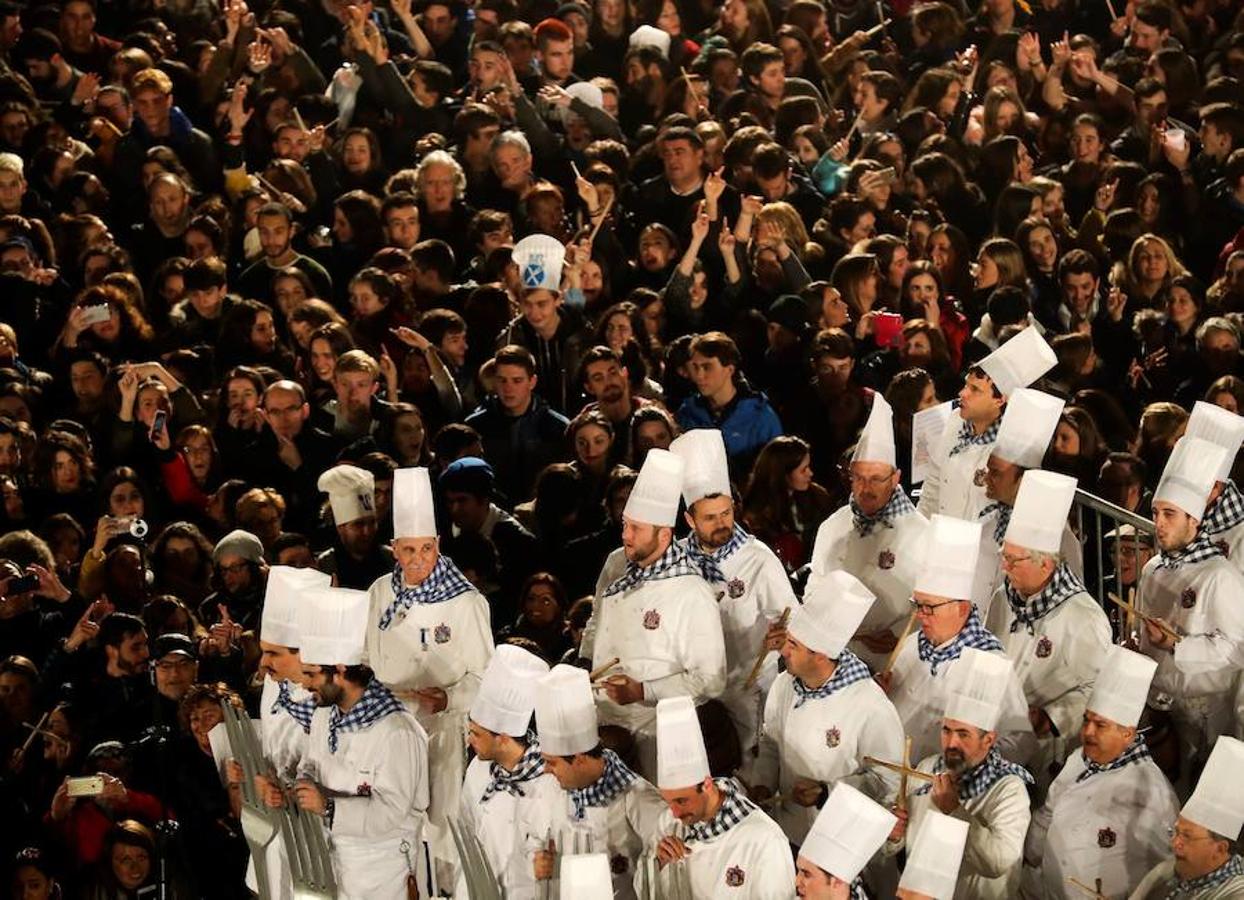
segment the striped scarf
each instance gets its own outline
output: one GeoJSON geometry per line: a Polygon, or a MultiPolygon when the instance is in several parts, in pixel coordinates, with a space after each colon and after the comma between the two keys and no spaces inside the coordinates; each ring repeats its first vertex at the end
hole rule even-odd
{"type": "Polygon", "coordinates": [[[604,770],[600,778],[592,784],[584,788],[572,789],[568,792],[574,808],[574,819],[582,820],[588,808],[606,807],[617,797],[626,791],[638,775],[628,768],[614,752],[606,749],[603,753],[604,770]]]}
{"type": "Polygon", "coordinates": [[[861,512],[853,496],[850,500],[854,528],[860,537],[867,537],[878,527],[893,528],[896,521],[900,518],[915,511],[915,507],[901,486],[896,486],[886,504],[875,514],[871,516],[861,512]]]}
{"type": "Polygon", "coordinates": [[[603,593],[606,598],[638,586],[649,581],[657,581],[677,577],[691,575],[702,577],[700,571],[693,562],[680,542],[674,541],[656,562],[646,568],[628,560],[624,574],[612,583],[603,593]]]}
{"type": "Polygon", "coordinates": [[[1238,855],[1233,855],[1227,862],[1214,871],[1203,876],[1185,881],[1180,880],[1177,876],[1170,881],[1165,900],[1177,900],[1177,898],[1191,898],[1197,896],[1200,892],[1224,883],[1234,878],[1244,875],[1244,860],[1238,855]]]}
{"type": "Polygon", "coordinates": [[[1215,536],[1244,522],[1244,495],[1231,479],[1224,483],[1223,493],[1206,512],[1200,524],[1200,531],[1209,536],[1215,536]]]}
{"type": "Polygon", "coordinates": [[[704,579],[712,584],[725,582],[726,578],[720,567],[733,553],[746,544],[750,536],[741,526],[736,524],[729,540],[720,547],[707,552],[702,549],[695,534],[689,535],[685,542],[684,547],[690,560],[699,570],[704,579]]]}
{"type": "Polygon", "coordinates": [[[526,797],[521,785],[538,777],[544,773],[544,764],[538,741],[529,732],[527,748],[513,770],[507,770],[495,761],[489,763],[489,772],[490,780],[481,798],[481,803],[487,803],[496,793],[505,792],[517,797],[526,797]]]}
{"type": "Polygon", "coordinates": [[[1008,578],[1004,587],[1006,597],[1014,615],[1010,628],[1011,633],[1017,632],[1022,625],[1030,635],[1035,633],[1034,623],[1053,611],[1073,595],[1086,590],[1081,581],[1070,571],[1065,562],[1060,562],[1049,582],[1035,596],[1025,599],[1013,587],[1008,578]]]}
{"type": "Polygon", "coordinates": [[[330,712],[328,744],[330,752],[335,754],[338,748],[340,733],[363,731],[390,715],[405,711],[405,706],[391,691],[374,677],[369,683],[362,697],[344,715],[335,704],[330,712]]]}
{"type": "Polygon", "coordinates": [[[382,613],[378,625],[381,631],[388,630],[396,616],[400,622],[406,611],[416,604],[426,605],[444,602],[475,589],[448,556],[440,554],[430,575],[417,585],[409,586],[405,584],[402,567],[398,564],[394,569],[391,584],[395,599],[382,613]]]}
{"type": "Polygon", "coordinates": [[[792,677],[792,683],[796,697],[794,708],[798,709],[808,701],[825,698],[855,683],[870,679],[871,673],[867,666],[861,660],[848,650],[844,649],[839,658],[833,674],[823,685],[814,689],[807,688],[799,677],[792,677]]]}
{"type": "Polygon", "coordinates": [[[1168,568],[1175,572],[1185,564],[1194,564],[1224,555],[1221,547],[1213,541],[1207,532],[1201,529],[1197,534],[1194,540],[1181,550],[1173,554],[1169,554],[1164,551],[1159,552],[1157,568],[1168,568]]]}
{"type": "Polygon", "coordinates": [[[1000,415],[981,435],[976,435],[971,423],[964,420],[961,426],[955,442],[949,453],[949,457],[953,457],[973,446],[984,446],[996,443],[1002,417],[1000,415]]]}
{"type": "Polygon", "coordinates": [[[1013,507],[1000,502],[995,502],[984,507],[978,517],[983,523],[992,513],[997,512],[993,533],[994,542],[1000,546],[1003,542],[1013,511],[1013,507]]]}
{"type": "Polygon", "coordinates": [[[1076,778],[1076,784],[1087,780],[1097,774],[1117,770],[1132,764],[1140,763],[1151,755],[1143,736],[1137,735],[1125,751],[1114,760],[1101,766],[1082,755],[1085,768],[1076,778]]]}
{"type": "Polygon", "coordinates": [[[725,834],[758,808],[752,801],[743,795],[738,782],[731,778],[717,778],[713,781],[723,796],[721,807],[710,821],[695,823],[687,828],[685,842],[705,841],[725,834]]]}
{"type": "Polygon", "coordinates": [[[939,665],[957,659],[965,648],[973,648],[988,652],[1002,651],[1003,647],[998,638],[985,628],[980,619],[977,609],[973,606],[967,620],[961,630],[952,640],[942,647],[935,647],[922,631],[917,631],[917,647],[919,659],[929,664],[931,675],[936,676],[939,665]]]}
{"type": "MultiPolygon", "coordinates": [[[[958,780],[958,793],[962,802],[984,795],[998,780],[1009,775],[1017,776],[1027,785],[1034,785],[1034,779],[1027,769],[1002,758],[997,748],[993,747],[982,762],[963,773],[958,780]]],[[[939,774],[947,771],[943,755],[938,755],[933,767],[933,774],[939,774]]],[[[918,788],[915,794],[924,794],[931,791],[933,784],[927,783],[918,788]]]]}
{"type": "Polygon", "coordinates": [[[313,696],[302,702],[297,702],[293,700],[288,681],[282,680],[279,686],[279,693],[277,699],[270,709],[270,713],[274,715],[284,709],[295,722],[300,725],[304,733],[309,733],[313,716],[316,708],[316,702],[313,696]]]}

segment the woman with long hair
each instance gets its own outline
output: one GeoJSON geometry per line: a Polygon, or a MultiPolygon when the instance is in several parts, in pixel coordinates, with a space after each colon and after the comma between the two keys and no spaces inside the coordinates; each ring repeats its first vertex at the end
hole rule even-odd
{"type": "MultiPolygon", "coordinates": [[[[952,223],[940,223],[931,229],[928,241],[928,258],[938,271],[946,294],[964,304],[970,299],[974,288],[974,281],[971,269],[973,260],[972,246],[964,232],[952,223]]],[[[972,320],[970,310],[965,309],[973,326],[979,323],[979,316],[972,320]]]]}
{"type": "Polygon", "coordinates": [[[850,312],[851,320],[855,322],[855,336],[858,341],[872,333],[873,323],[877,310],[881,277],[876,257],[871,254],[851,253],[836,262],[829,282],[839,293],[850,312]]]}
{"type": "Polygon", "coordinates": [[[335,389],[333,384],[336,362],[344,353],[356,349],[352,335],[343,323],[331,322],[316,329],[310,337],[303,370],[311,402],[321,405],[335,398],[335,389]]]}
{"type": "Polygon", "coordinates": [[[34,460],[33,473],[38,500],[30,505],[45,516],[60,512],[71,514],[80,525],[87,527],[95,521],[96,500],[95,481],[95,465],[87,446],[81,438],[64,431],[49,431],[40,439],[34,460]]]}
{"type": "Polygon", "coordinates": [[[813,480],[810,445],[800,437],[784,435],[773,439],[760,452],[753,466],[748,485],[743,495],[741,517],[744,525],[777,554],[789,572],[803,565],[810,555],[816,531],[832,510],[832,501],[828,492],[813,480]]]}
{"type": "MultiPolygon", "coordinates": [[[[190,522],[176,521],[165,526],[153,540],[150,556],[154,578],[153,589],[176,597],[196,608],[210,592],[213,546],[200,529],[190,522]]],[[[178,437],[185,442],[184,433],[178,437]]],[[[158,632],[149,629],[154,636],[158,632]]],[[[191,631],[180,631],[187,634],[191,631]]]]}
{"type": "Polygon", "coordinates": [[[963,348],[970,336],[971,330],[967,317],[959,310],[955,298],[946,294],[941,273],[935,265],[928,261],[921,260],[911,263],[907,268],[900,291],[899,308],[905,320],[924,319],[940,329],[946,344],[951,370],[958,372],[962,367],[963,348]]]}
{"type": "Polygon", "coordinates": [[[257,300],[242,299],[234,303],[223,316],[216,358],[218,370],[223,370],[237,366],[264,366],[276,369],[287,377],[294,377],[294,356],[281,344],[273,312],[267,305],[257,300]]]}
{"type": "Polygon", "coordinates": [[[55,352],[62,356],[80,347],[101,353],[115,364],[128,361],[140,362],[152,357],[154,349],[154,331],[140,308],[127,292],[110,285],[97,285],[85,289],[77,295],[56,344],[55,352]]]}
{"type": "Polygon", "coordinates": [[[518,597],[519,614],[516,621],[503,627],[498,635],[498,643],[504,643],[515,638],[521,638],[531,641],[539,647],[542,658],[550,664],[557,662],[572,645],[566,627],[565,617],[568,601],[565,588],[559,578],[549,572],[536,572],[529,576],[523,584],[518,597]]]}

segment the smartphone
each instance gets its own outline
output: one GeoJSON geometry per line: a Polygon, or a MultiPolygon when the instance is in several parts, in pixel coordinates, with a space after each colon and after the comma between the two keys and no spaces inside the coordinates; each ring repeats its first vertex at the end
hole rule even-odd
{"type": "Polygon", "coordinates": [[[873,322],[873,332],[876,345],[880,348],[896,347],[900,341],[903,325],[903,318],[899,313],[881,312],[876,315],[873,322]]]}
{"type": "Polygon", "coordinates": [[[39,587],[39,576],[33,573],[28,573],[10,580],[6,593],[13,595],[29,592],[35,590],[39,587]]]}
{"type": "Polygon", "coordinates": [[[81,321],[83,325],[87,326],[109,321],[111,317],[111,310],[107,303],[83,307],[84,312],[81,321]]]}
{"type": "Polygon", "coordinates": [[[83,797],[95,797],[101,795],[104,790],[104,780],[101,775],[69,778],[67,782],[67,793],[70,798],[83,797]]]}
{"type": "Polygon", "coordinates": [[[150,438],[153,439],[162,432],[166,425],[167,421],[167,412],[161,409],[157,411],[153,419],[149,434],[150,438]]]}
{"type": "Polygon", "coordinates": [[[884,184],[890,185],[894,183],[898,177],[894,167],[887,167],[878,171],[877,174],[882,180],[884,184]]]}

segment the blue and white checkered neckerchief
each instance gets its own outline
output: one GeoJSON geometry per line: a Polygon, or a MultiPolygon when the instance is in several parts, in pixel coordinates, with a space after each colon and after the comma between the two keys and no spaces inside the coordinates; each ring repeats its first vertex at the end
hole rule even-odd
{"type": "MultiPolygon", "coordinates": [[[[985,793],[999,780],[1008,775],[1018,776],[1027,786],[1035,783],[1032,775],[1021,765],[1005,760],[994,746],[982,762],[961,775],[958,782],[958,792],[960,799],[964,801],[978,797],[985,793]]],[[[947,771],[943,755],[938,755],[933,767],[933,774],[939,774],[947,771]]],[[[930,792],[932,788],[932,783],[926,783],[914,792],[921,795],[930,792]]]]}
{"type": "Polygon", "coordinates": [[[402,567],[398,564],[394,570],[391,583],[395,599],[381,614],[378,625],[381,631],[387,630],[393,622],[394,617],[417,604],[425,605],[443,602],[475,589],[449,557],[441,553],[430,574],[419,585],[409,586],[405,584],[402,567]]]}
{"type": "Polygon", "coordinates": [[[853,495],[849,502],[852,515],[854,528],[860,537],[867,537],[880,525],[891,529],[898,519],[915,511],[915,507],[901,486],[895,487],[886,503],[875,515],[869,516],[863,513],[859,508],[853,495]]]}
{"type": "Polygon", "coordinates": [[[522,786],[525,782],[533,780],[544,773],[543,757],[538,742],[530,731],[527,735],[527,747],[513,770],[509,771],[494,761],[489,763],[489,773],[490,779],[479,802],[486,803],[498,792],[505,792],[517,797],[526,796],[522,786]]]}
{"type": "Polygon", "coordinates": [[[1082,754],[1085,769],[1076,777],[1076,784],[1085,781],[1095,775],[1120,769],[1132,764],[1139,763],[1151,756],[1143,736],[1138,734],[1127,748],[1114,760],[1104,765],[1100,765],[1092,761],[1082,754]]]}
{"type": "Polygon", "coordinates": [[[685,842],[704,841],[724,835],[731,829],[739,824],[758,807],[744,795],[738,782],[731,778],[715,778],[714,783],[722,794],[722,804],[714,818],[706,822],[697,822],[686,829],[685,842]]]}
{"type": "Polygon", "coordinates": [[[838,659],[833,675],[820,687],[813,689],[806,687],[800,678],[793,676],[792,683],[796,697],[793,708],[798,709],[808,701],[827,697],[857,682],[870,679],[871,673],[866,664],[848,650],[844,649],[838,659]]]}
{"type": "Polygon", "coordinates": [[[857,877],[852,883],[850,888],[851,892],[851,900],[869,900],[869,896],[865,890],[862,877],[857,877]]]}
{"type": "Polygon", "coordinates": [[[1210,535],[1203,530],[1198,530],[1196,538],[1183,549],[1173,554],[1168,554],[1164,551],[1159,551],[1157,568],[1167,568],[1173,571],[1178,570],[1182,565],[1203,562],[1218,556],[1224,556],[1222,548],[1212,540],[1210,535]]]}
{"type": "Polygon", "coordinates": [[[317,707],[315,699],[312,697],[302,702],[297,702],[293,700],[288,681],[283,679],[279,684],[279,690],[278,697],[270,709],[270,713],[276,715],[282,708],[299,725],[306,734],[310,732],[312,718],[317,707]]]}
{"type": "Polygon", "coordinates": [[[1199,526],[1200,531],[1212,537],[1231,529],[1244,521],[1244,495],[1231,479],[1225,482],[1221,495],[1206,512],[1199,526]]]}
{"type": "Polygon", "coordinates": [[[976,435],[970,421],[964,420],[961,426],[954,445],[950,449],[949,456],[954,457],[968,448],[974,446],[984,446],[996,443],[1000,427],[1002,416],[1000,415],[983,433],[976,435]]]}
{"type": "Polygon", "coordinates": [[[1025,599],[1013,587],[1008,578],[1004,587],[1006,597],[1014,616],[1009,629],[1011,633],[1017,632],[1021,626],[1026,627],[1029,634],[1035,634],[1034,623],[1056,609],[1073,595],[1087,590],[1083,584],[1070,570],[1065,562],[1060,562],[1053,575],[1044,588],[1032,597],[1025,599]]]}
{"type": "Polygon", "coordinates": [[[330,711],[328,740],[330,753],[336,753],[338,746],[340,733],[363,731],[390,715],[405,711],[405,706],[393,693],[373,676],[361,698],[344,715],[335,704],[330,711]]]}
{"type": "Polygon", "coordinates": [[[606,807],[617,797],[626,791],[638,776],[611,750],[606,749],[603,753],[604,767],[602,775],[593,783],[583,788],[572,789],[568,791],[574,810],[573,816],[577,820],[582,820],[588,808],[606,807]]]}
{"type": "Polygon", "coordinates": [[[1191,898],[1197,895],[1202,891],[1226,882],[1236,877],[1244,875],[1244,859],[1239,855],[1233,855],[1228,861],[1214,871],[1203,876],[1186,881],[1179,880],[1177,876],[1168,882],[1168,889],[1163,900],[1177,900],[1177,898],[1191,898]]]}
{"type": "Polygon", "coordinates": [[[719,583],[727,581],[720,567],[733,553],[746,544],[751,535],[744,528],[736,523],[732,535],[725,544],[711,551],[702,550],[694,532],[686,538],[684,547],[691,562],[698,567],[701,575],[710,583],[719,583]]]}
{"type": "Polygon", "coordinates": [[[997,515],[993,532],[994,542],[1000,546],[1003,542],[1014,508],[1009,505],[999,502],[994,502],[983,508],[978,517],[982,522],[996,511],[997,515]]]}
{"type": "Polygon", "coordinates": [[[628,560],[624,574],[612,583],[603,593],[606,598],[630,589],[648,581],[654,581],[689,575],[701,576],[700,569],[694,564],[681,542],[673,541],[663,555],[649,567],[642,567],[628,560]]]}
{"type": "Polygon", "coordinates": [[[996,636],[986,629],[981,622],[978,611],[974,604],[965,623],[959,632],[951,641],[940,647],[935,647],[922,631],[917,631],[917,647],[919,660],[929,664],[930,674],[936,677],[939,664],[958,659],[965,648],[973,648],[988,652],[1003,650],[1003,646],[996,636]]]}

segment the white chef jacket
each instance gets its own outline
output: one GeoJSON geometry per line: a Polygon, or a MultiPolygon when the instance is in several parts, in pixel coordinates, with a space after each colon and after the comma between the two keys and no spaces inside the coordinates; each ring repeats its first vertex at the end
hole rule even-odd
{"type": "Polygon", "coordinates": [[[1084,892],[1067,882],[1071,877],[1091,886],[1100,877],[1103,893],[1114,900],[1128,897],[1149,870],[1169,855],[1168,830],[1179,813],[1179,803],[1171,784],[1150,757],[1076,781],[1087,770],[1083,753],[1074,753],[1050,787],[1046,802],[1034,815],[1027,839],[1026,860],[1035,866],[1025,868],[1025,895],[1032,898],[1084,898],[1084,892]]]}
{"type": "MultiPolygon", "coordinates": [[[[1175,878],[1173,858],[1168,858],[1150,871],[1130,896],[1129,900],[1165,900],[1172,879],[1175,878]]],[[[1183,894],[1179,900],[1244,900],[1244,876],[1237,876],[1220,884],[1193,894],[1183,894]]]]}
{"type": "Polygon", "coordinates": [[[822,698],[809,698],[797,709],[793,675],[787,672],[777,677],[766,702],[763,732],[754,777],[757,783],[778,791],[783,797],[773,812],[791,844],[801,845],[818,812],[817,807],[802,807],[789,798],[796,779],[804,778],[830,785],[843,780],[885,806],[889,804],[897,792],[899,775],[882,768],[865,766],[863,756],[895,761],[902,758],[904,740],[901,719],[884,693],[872,679],[857,681],[822,698]]]}
{"type": "Polygon", "coordinates": [[[427,732],[431,775],[429,819],[439,856],[456,859],[445,825],[445,816],[456,810],[465,767],[466,747],[465,740],[466,720],[494,646],[487,600],[476,591],[469,591],[440,603],[415,604],[403,614],[395,615],[387,631],[378,628],[379,618],[394,600],[391,572],[377,579],[370,588],[369,626],[366,637],[365,661],[384,685],[395,691],[439,687],[447,692],[447,709],[432,715],[424,714],[413,700],[406,704],[427,732]]]}
{"type": "MultiPolygon", "coordinates": [[[[867,536],[861,536],[854,527],[854,515],[848,503],[834,512],[818,529],[811,559],[813,573],[821,577],[835,570],[844,570],[858,579],[877,597],[858,630],[865,633],[886,630],[899,637],[912,612],[910,602],[912,589],[925,555],[924,541],[929,522],[920,512],[912,511],[896,518],[891,526],[878,523],[867,536]]],[[[888,660],[888,654],[871,652],[861,641],[852,640],[847,647],[875,671],[880,670],[888,660]]]]}
{"type": "Polygon", "coordinates": [[[917,509],[927,518],[939,513],[975,522],[980,512],[989,502],[985,496],[984,469],[987,461],[994,449],[996,441],[979,445],[970,445],[952,457],[950,452],[965,421],[957,410],[948,419],[938,444],[931,456],[917,509]]]}
{"type": "Polygon", "coordinates": [[[328,739],[331,708],[321,708],[315,712],[302,774],[320,785],[336,803],[329,835],[339,900],[407,900],[407,876],[415,873],[422,850],[421,842],[428,804],[428,737],[413,715],[406,712],[390,714],[362,730],[338,732],[338,751],[330,753],[328,739]]]}

